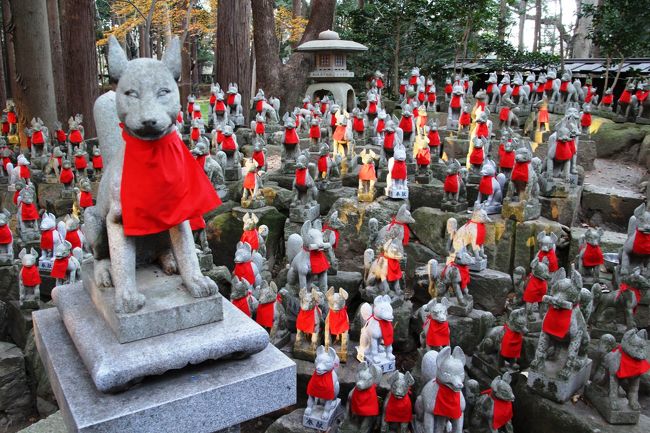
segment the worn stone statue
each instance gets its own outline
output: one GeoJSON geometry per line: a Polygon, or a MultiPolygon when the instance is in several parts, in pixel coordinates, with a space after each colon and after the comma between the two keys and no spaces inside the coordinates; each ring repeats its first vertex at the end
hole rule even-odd
{"type": "Polygon", "coordinates": [[[393,309],[390,296],[384,295],[375,297],[372,307],[369,303],[363,303],[360,309],[361,316],[365,323],[361,331],[360,343],[357,349],[357,359],[361,362],[365,360],[380,367],[384,373],[391,371],[395,369],[395,358],[392,347],[394,338],[393,331],[393,309]]]}
{"type": "Polygon", "coordinates": [[[324,242],[322,228],[319,221],[313,222],[307,221],[302,225],[301,234],[293,234],[288,237],[286,250],[288,263],[290,263],[287,279],[287,285],[293,289],[294,293],[298,293],[298,288],[306,288],[311,286],[312,281],[316,283],[323,294],[328,289],[327,280],[327,271],[329,267],[326,250],[332,248],[331,242],[324,242]]]}
{"type": "Polygon", "coordinates": [[[412,420],[412,412],[411,387],[416,383],[410,372],[403,373],[399,372],[393,372],[389,379],[390,391],[384,405],[384,414],[382,420],[381,432],[390,433],[408,433],[410,424],[412,420]]]}
{"type": "Polygon", "coordinates": [[[315,369],[307,386],[308,401],[304,412],[303,421],[304,426],[324,431],[328,429],[333,422],[340,404],[340,399],[337,398],[340,388],[338,378],[336,371],[339,365],[339,360],[333,347],[326,351],[325,346],[319,346],[317,350],[315,362],[314,361],[315,369]]]}
{"type": "Polygon", "coordinates": [[[365,361],[358,364],[355,379],[355,385],[348,395],[345,419],[337,431],[344,433],[373,433],[380,412],[379,401],[377,393],[377,388],[382,378],[382,372],[380,368],[365,361]]]}

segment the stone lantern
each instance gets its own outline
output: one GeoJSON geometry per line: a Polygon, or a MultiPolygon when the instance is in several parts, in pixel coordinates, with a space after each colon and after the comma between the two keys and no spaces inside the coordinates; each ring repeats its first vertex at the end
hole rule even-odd
{"type": "Polygon", "coordinates": [[[306,94],[313,101],[331,93],[335,102],[348,111],[352,111],[356,105],[354,88],[343,80],[354,77],[354,72],[347,70],[347,53],[366,51],[368,47],[353,41],[341,40],[337,32],[327,30],[320,33],[318,39],[306,42],[297,47],[297,51],[314,53],[314,67],[309,76],[316,81],[307,88],[306,94]]]}

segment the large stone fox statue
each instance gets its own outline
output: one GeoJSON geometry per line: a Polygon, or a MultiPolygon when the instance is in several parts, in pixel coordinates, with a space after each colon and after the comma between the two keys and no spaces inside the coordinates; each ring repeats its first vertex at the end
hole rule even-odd
{"type": "Polygon", "coordinates": [[[208,296],[217,292],[216,283],[201,274],[189,221],[218,206],[220,202],[206,175],[183,144],[175,128],[175,121],[180,108],[180,101],[177,82],[181,69],[180,46],[177,38],[172,41],[161,60],[142,58],[129,61],[116,39],[112,36],[109,41],[109,69],[111,77],[118,82],[116,91],[103,94],[95,103],[94,114],[102,154],[106,164],[99,188],[96,205],[85,210],[84,232],[91,245],[94,258],[94,279],[99,286],[115,288],[115,310],[129,314],[144,306],[145,298],[136,287],[136,258],[138,264],[158,261],[165,273],[180,273],[185,288],[194,297],[208,296]]]}

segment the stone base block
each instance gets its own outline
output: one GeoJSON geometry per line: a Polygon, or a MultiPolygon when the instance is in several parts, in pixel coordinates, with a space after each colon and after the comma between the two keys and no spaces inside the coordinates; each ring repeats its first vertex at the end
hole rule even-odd
{"type": "MultiPolygon", "coordinates": [[[[134,389],[115,395],[101,393],[96,389],[90,376],[82,363],[56,309],[41,310],[35,314],[36,341],[39,352],[47,370],[68,431],[87,433],[93,432],[118,433],[128,432],[151,433],[169,432],[182,433],[207,433],[218,431],[294,404],[296,400],[296,365],[276,348],[270,345],[260,352],[246,359],[204,363],[190,366],[148,379],[134,389]]],[[[139,355],[143,357],[150,356],[150,352],[139,355]]]]}
{"type": "Polygon", "coordinates": [[[226,181],[239,181],[242,177],[242,172],[241,167],[226,167],[224,174],[224,177],[226,181]]]}
{"type": "Polygon", "coordinates": [[[317,202],[316,204],[291,206],[289,212],[289,219],[293,222],[299,223],[303,223],[307,221],[313,221],[320,216],[320,206],[317,202]]]}
{"type": "MultiPolygon", "coordinates": [[[[457,346],[461,346],[465,354],[469,355],[473,354],[477,346],[483,339],[487,331],[495,325],[495,318],[490,312],[475,309],[467,316],[462,317],[454,315],[449,315],[448,318],[450,330],[450,339],[451,347],[457,346]]],[[[422,329],[420,324],[419,329],[422,329]]]]}
{"type": "Polygon", "coordinates": [[[376,191],[372,191],[368,193],[358,193],[357,197],[359,202],[370,202],[374,201],[376,193],[376,191]]]}
{"type": "Polygon", "coordinates": [[[194,298],[183,288],[181,279],[179,275],[166,276],[158,267],[150,266],[136,270],[136,283],[139,290],[146,298],[146,303],[141,309],[134,313],[125,314],[115,312],[115,297],[113,288],[103,288],[96,286],[92,262],[85,262],[82,266],[82,271],[84,287],[90,296],[94,306],[113,332],[120,343],[126,343],[218,321],[223,319],[222,296],[218,293],[212,296],[204,298],[194,298]]]}
{"type": "Polygon", "coordinates": [[[324,405],[314,405],[310,414],[308,415],[303,412],[303,426],[320,431],[329,431],[336,422],[341,423],[344,411],[339,397],[333,402],[332,414],[324,418],[323,419],[324,405]]]}
{"type": "Polygon", "coordinates": [[[591,360],[586,358],[581,368],[575,372],[567,379],[558,378],[558,373],[563,366],[565,361],[565,355],[554,361],[546,360],[543,372],[531,369],[528,375],[527,383],[529,387],[542,396],[558,403],[563,403],[567,401],[581,389],[588,382],[592,364],[591,360]]]}
{"type": "Polygon", "coordinates": [[[423,174],[416,174],[415,177],[415,182],[419,184],[430,184],[432,181],[433,177],[431,173],[425,173],[423,174]]]}
{"type": "Polygon", "coordinates": [[[385,195],[390,198],[393,199],[401,199],[408,200],[409,196],[409,192],[408,188],[404,189],[386,188],[385,189],[385,195]]]}
{"type": "Polygon", "coordinates": [[[96,387],[102,392],[109,392],[121,389],[147,376],[159,375],[169,370],[178,369],[190,364],[197,364],[206,360],[233,357],[237,358],[259,352],[268,345],[269,337],[265,330],[259,326],[229,302],[223,302],[223,320],[158,336],[121,344],[94,308],[90,298],[79,282],[77,284],[57,287],[53,292],[53,298],[72,340],[96,387]]]}
{"type": "Polygon", "coordinates": [[[539,201],[533,202],[527,202],[523,201],[517,202],[508,201],[504,200],[502,208],[502,217],[505,219],[512,219],[518,222],[522,222],[536,219],[540,217],[541,213],[541,205],[539,201]]]}
{"type": "Polygon", "coordinates": [[[472,264],[468,266],[469,270],[475,272],[480,272],[486,269],[487,267],[487,258],[484,258],[477,260],[472,264]]]}
{"type": "MultiPolygon", "coordinates": [[[[294,358],[313,362],[316,357],[316,349],[311,347],[311,336],[306,335],[300,343],[294,342],[293,349],[292,353],[294,358]]],[[[321,344],[321,337],[319,334],[319,339],[316,348],[321,344]]]]}
{"type": "Polygon", "coordinates": [[[469,286],[469,290],[472,295],[475,305],[496,315],[503,314],[507,298],[513,287],[512,283],[512,279],[509,274],[491,269],[485,269],[480,272],[472,272],[469,286]]]}
{"type": "Polygon", "coordinates": [[[459,304],[458,300],[454,297],[449,298],[449,302],[448,313],[451,315],[459,316],[463,317],[467,316],[472,312],[473,308],[473,298],[469,295],[465,295],[465,305],[459,304]]]}
{"type": "Polygon", "coordinates": [[[637,424],[639,420],[640,411],[631,409],[626,398],[622,397],[615,398],[619,409],[613,409],[610,405],[610,399],[607,390],[591,382],[585,389],[585,396],[598,411],[608,423],[617,425],[624,424],[637,424]]]}
{"type": "Polygon", "coordinates": [[[440,206],[442,211],[448,212],[452,212],[456,213],[463,212],[467,210],[468,206],[467,202],[447,202],[443,201],[440,206]]]}
{"type": "Polygon", "coordinates": [[[558,222],[569,227],[573,226],[576,220],[578,212],[582,190],[582,187],[572,188],[568,196],[563,198],[553,197],[540,197],[541,209],[542,217],[558,222]]]}
{"type": "Polygon", "coordinates": [[[395,358],[391,359],[384,354],[381,354],[373,360],[366,360],[370,363],[380,368],[383,374],[389,373],[396,370],[396,363],[395,358]]]}
{"type": "Polygon", "coordinates": [[[316,185],[320,192],[321,191],[322,191],[330,189],[337,189],[342,187],[342,180],[339,178],[335,179],[316,180],[316,185]]]}

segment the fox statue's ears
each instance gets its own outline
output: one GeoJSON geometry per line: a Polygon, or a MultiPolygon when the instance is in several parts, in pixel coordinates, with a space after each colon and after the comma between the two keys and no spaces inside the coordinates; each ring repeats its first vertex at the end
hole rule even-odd
{"type": "MultiPolygon", "coordinates": [[[[113,80],[118,81],[125,70],[129,60],[117,39],[112,34],[109,38],[108,64],[110,76],[113,80]]],[[[165,51],[161,60],[170,71],[176,81],[180,78],[181,70],[181,64],[180,41],[178,37],[174,37],[170,42],[165,51]]]]}

